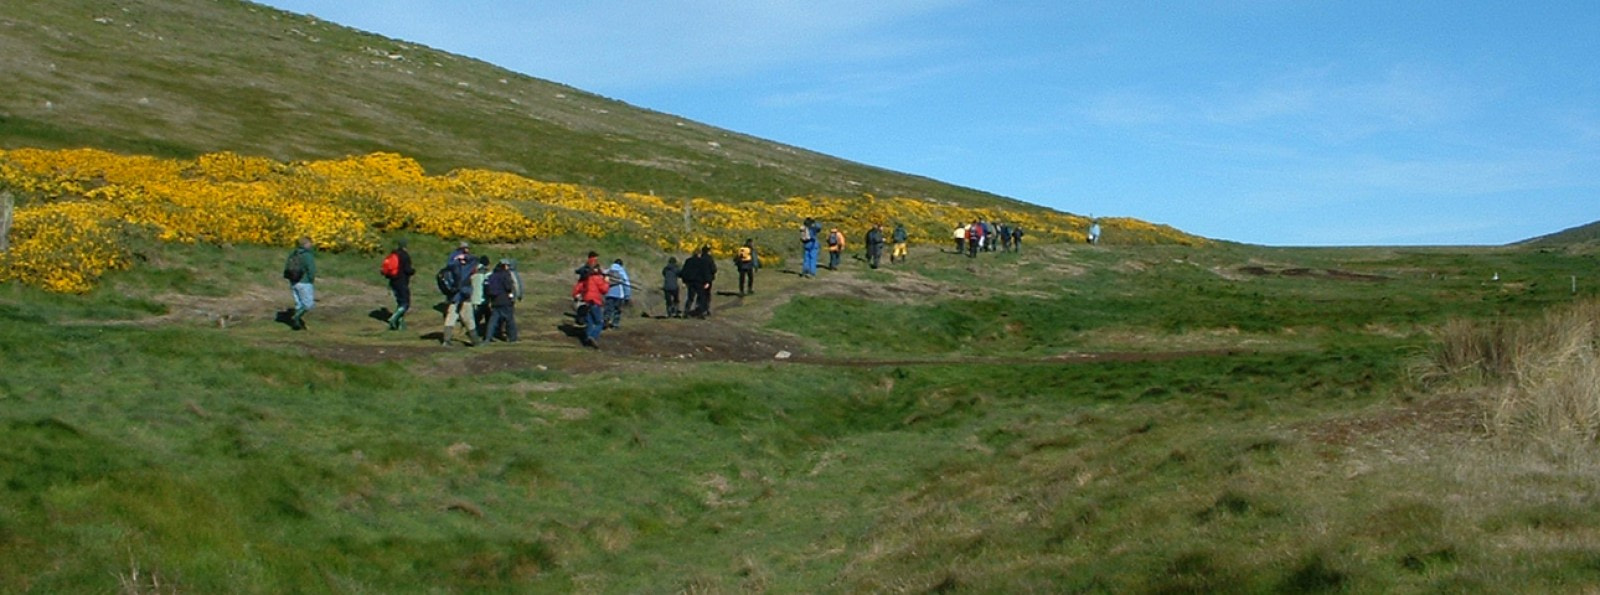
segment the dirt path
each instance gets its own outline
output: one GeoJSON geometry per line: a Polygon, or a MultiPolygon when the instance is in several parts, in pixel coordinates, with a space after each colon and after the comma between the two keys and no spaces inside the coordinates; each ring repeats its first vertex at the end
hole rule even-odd
{"type": "MultiPolygon", "coordinates": [[[[406,331],[388,331],[383,321],[393,303],[387,289],[376,280],[327,279],[318,283],[318,307],[306,317],[309,331],[290,331],[283,312],[291,303],[287,287],[253,286],[233,295],[214,297],[168,294],[156,298],[170,306],[167,315],[127,323],[144,325],[185,324],[212,326],[250,341],[293,347],[312,357],[355,364],[405,363],[428,374],[475,374],[540,367],[582,373],[640,364],[688,362],[784,362],[803,365],[860,366],[1071,364],[1105,361],[1136,361],[1231,354],[1229,351],[1157,353],[1072,353],[1040,358],[911,358],[871,359],[830,357],[809,339],[766,329],[776,310],[795,296],[846,296],[881,301],[916,303],[951,297],[972,298],[972,290],[956,287],[889,264],[873,272],[855,258],[836,271],[822,270],[817,278],[801,278],[792,266],[758,271],[754,294],[737,295],[737,272],[722,262],[712,303],[713,316],[707,319],[667,319],[658,289],[640,289],[619,328],[604,331],[599,352],[580,346],[581,329],[570,316],[570,275],[525,275],[534,295],[516,308],[521,340],[514,344],[497,343],[473,348],[440,346],[443,312],[437,296],[419,277],[413,283],[416,305],[406,331]]],[[[642,288],[659,287],[658,274],[649,265],[634,272],[642,288]]],[[[912,253],[912,258],[961,258],[926,247],[912,253]]],[[[993,272],[974,267],[973,273],[993,272]]]]}

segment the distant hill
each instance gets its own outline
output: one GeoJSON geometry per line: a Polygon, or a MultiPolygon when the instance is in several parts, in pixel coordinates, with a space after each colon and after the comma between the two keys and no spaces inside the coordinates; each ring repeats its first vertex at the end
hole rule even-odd
{"type": "Polygon", "coordinates": [[[1600,247],[1600,221],[1574,227],[1554,233],[1517,242],[1515,245],[1543,248],[1576,248],[1589,249],[1600,247]]]}
{"type": "Polygon", "coordinates": [[[224,150],[285,160],[322,159],[384,150],[413,157],[435,174],[461,167],[502,170],[545,181],[576,183],[603,188],[730,200],[774,200],[796,195],[925,197],[972,206],[1036,207],[993,194],[843,160],[636,107],[563,85],[525,76],[479,61],[239,0],[64,0],[57,2],[9,2],[0,19],[0,147],[91,147],[177,158],[224,150]]]}

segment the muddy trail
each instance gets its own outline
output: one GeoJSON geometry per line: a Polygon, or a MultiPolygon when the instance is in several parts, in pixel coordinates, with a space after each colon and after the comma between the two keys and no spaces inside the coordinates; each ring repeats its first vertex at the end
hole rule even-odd
{"type": "Polygon", "coordinates": [[[647,267],[634,273],[635,279],[645,279],[617,329],[606,329],[596,350],[581,346],[582,329],[572,315],[569,275],[524,275],[533,295],[516,307],[520,341],[465,347],[459,340],[449,347],[441,346],[443,304],[422,277],[413,281],[414,307],[405,330],[389,331],[384,323],[394,303],[385,286],[371,280],[327,279],[317,283],[318,305],[306,318],[308,330],[294,332],[287,324],[288,289],[280,286],[251,286],[232,296],[208,297],[173,294],[156,297],[169,307],[166,315],[125,323],[142,325],[177,324],[207,325],[259,344],[289,346],[315,358],[361,365],[397,363],[421,372],[440,375],[477,374],[533,368],[585,373],[638,365],[719,362],[862,367],[944,365],[1080,364],[1109,361],[1128,362],[1231,355],[1233,350],[1065,353],[1042,357],[840,357],[829,354],[810,339],[766,328],[776,310],[795,296],[846,296],[881,301],[913,303],[953,296],[972,297],[969,291],[886,265],[875,273],[892,277],[890,281],[864,279],[865,266],[853,262],[837,271],[822,270],[816,278],[802,278],[793,269],[768,269],[758,272],[755,293],[740,295],[731,265],[720,273],[712,302],[712,315],[704,319],[666,318],[657,276],[647,267]]]}

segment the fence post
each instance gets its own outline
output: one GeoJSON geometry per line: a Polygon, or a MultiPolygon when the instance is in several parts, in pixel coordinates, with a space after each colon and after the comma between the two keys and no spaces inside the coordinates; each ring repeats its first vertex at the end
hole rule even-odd
{"type": "Polygon", "coordinates": [[[12,215],[14,200],[13,194],[8,190],[0,190],[0,255],[9,251],[9,233],[13,219],[12,215]]]}
{"type": "Polygon", "coordinates": [[[686,235],[692,232],[692,200],[687,194],[683,199],[683,218],[684,232],[686,235]]]}

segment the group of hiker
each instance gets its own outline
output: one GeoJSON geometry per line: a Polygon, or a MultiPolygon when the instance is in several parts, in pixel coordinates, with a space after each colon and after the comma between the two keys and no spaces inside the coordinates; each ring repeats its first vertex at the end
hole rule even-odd
{"type": "Polygon", "coordinates": [[[957,223],[952,232],[957,254],[965,254],[969,257],[976,257],[978,252],[992,252],[996,251],[1013,252],[1020,252],[1022,240],[1024,233],[1022,227],[999,222],[992,222],[981,219],[975,219],[969,223],[957,223]]]}
{"type": "MultiPolygon", "coordinates": [[[[446,259],[435,279],[445,303],[441,345],[448,346],[457,338],[469,346],[482,343],[519,341],[514,307],[526,293],[514,260],[504,257],[492,266],[489,256],[473,254],[470,243],[462,240],[446,259]]],[[[578,279],[572,290],[575,320],[583,326],[582,344],[596,348],[603,329],[620,327],[624,311],[638,290],[620,257],[602,267],[598,253],[590,251],[584,264],[574,271],[578,279]]],[[[702,245],[681,262],[670,256],[662,270],[662,288],[666,318],[705,318],[711,316],[712,290],[718,270],[709,245],[702,245]]],[[[305,316],[314,306],[316,273],[313,241],[308,237],[300,237],[285,264],[284,277],[290,284],[295,306],[286,321],[293,330],[306,330],[305,316]]],[[[411,310],[411,282],[417,271],[402,237],[382,261],[378,271],[386,280],[397,305],[385,320],[390,331],[406,329],[406,317],[411,310]]],[[[818,221],[807,217],[801,227],[802,277],[815,277],[821,245],[828,246],[828,270],[837,270],[848,242],[837,227],[824,234],[818,221]]],[[[878,269],[885,244],[893,242],[890,263],[906,261],[908,233],[898,222],[888,234],[877,222],[865,234],[865,260],[871,268],[878,269]]],[[[754,294],[756,273],[762,266],[753,239],[748,238],[734,250],[732,261],[738,275],[738,296],[754,294]]],[[[1021,228],[1002,227],[1004,235],[1015,234],[1006,246],[1020,245],[1021,228]]],[[[983,245],[981,232],[973,247],[983,245]]]]}
{"type": "MultiPolygon", "coordinates": [[[[808,217],[801,223],[800,240],[802,251],[802,265],[800,273],[801,278],[815,277],[819,263],[821,245],[825,243],[829,256],[827,268],[831,271],[837,270],[847,245],[846,236],[836,227],[831,228],[824,236],[820,222],[808,217]]],[[[875,222],[865,235],[865,259],[871,269],[879,268],[886,239],[882,224],[875,222]]],[[[893,250],[890,256],[890,262],[904,262],[908,256],[908,233],[903,224],[897,223],[889,238],[893,243],[893,250]]]]}

